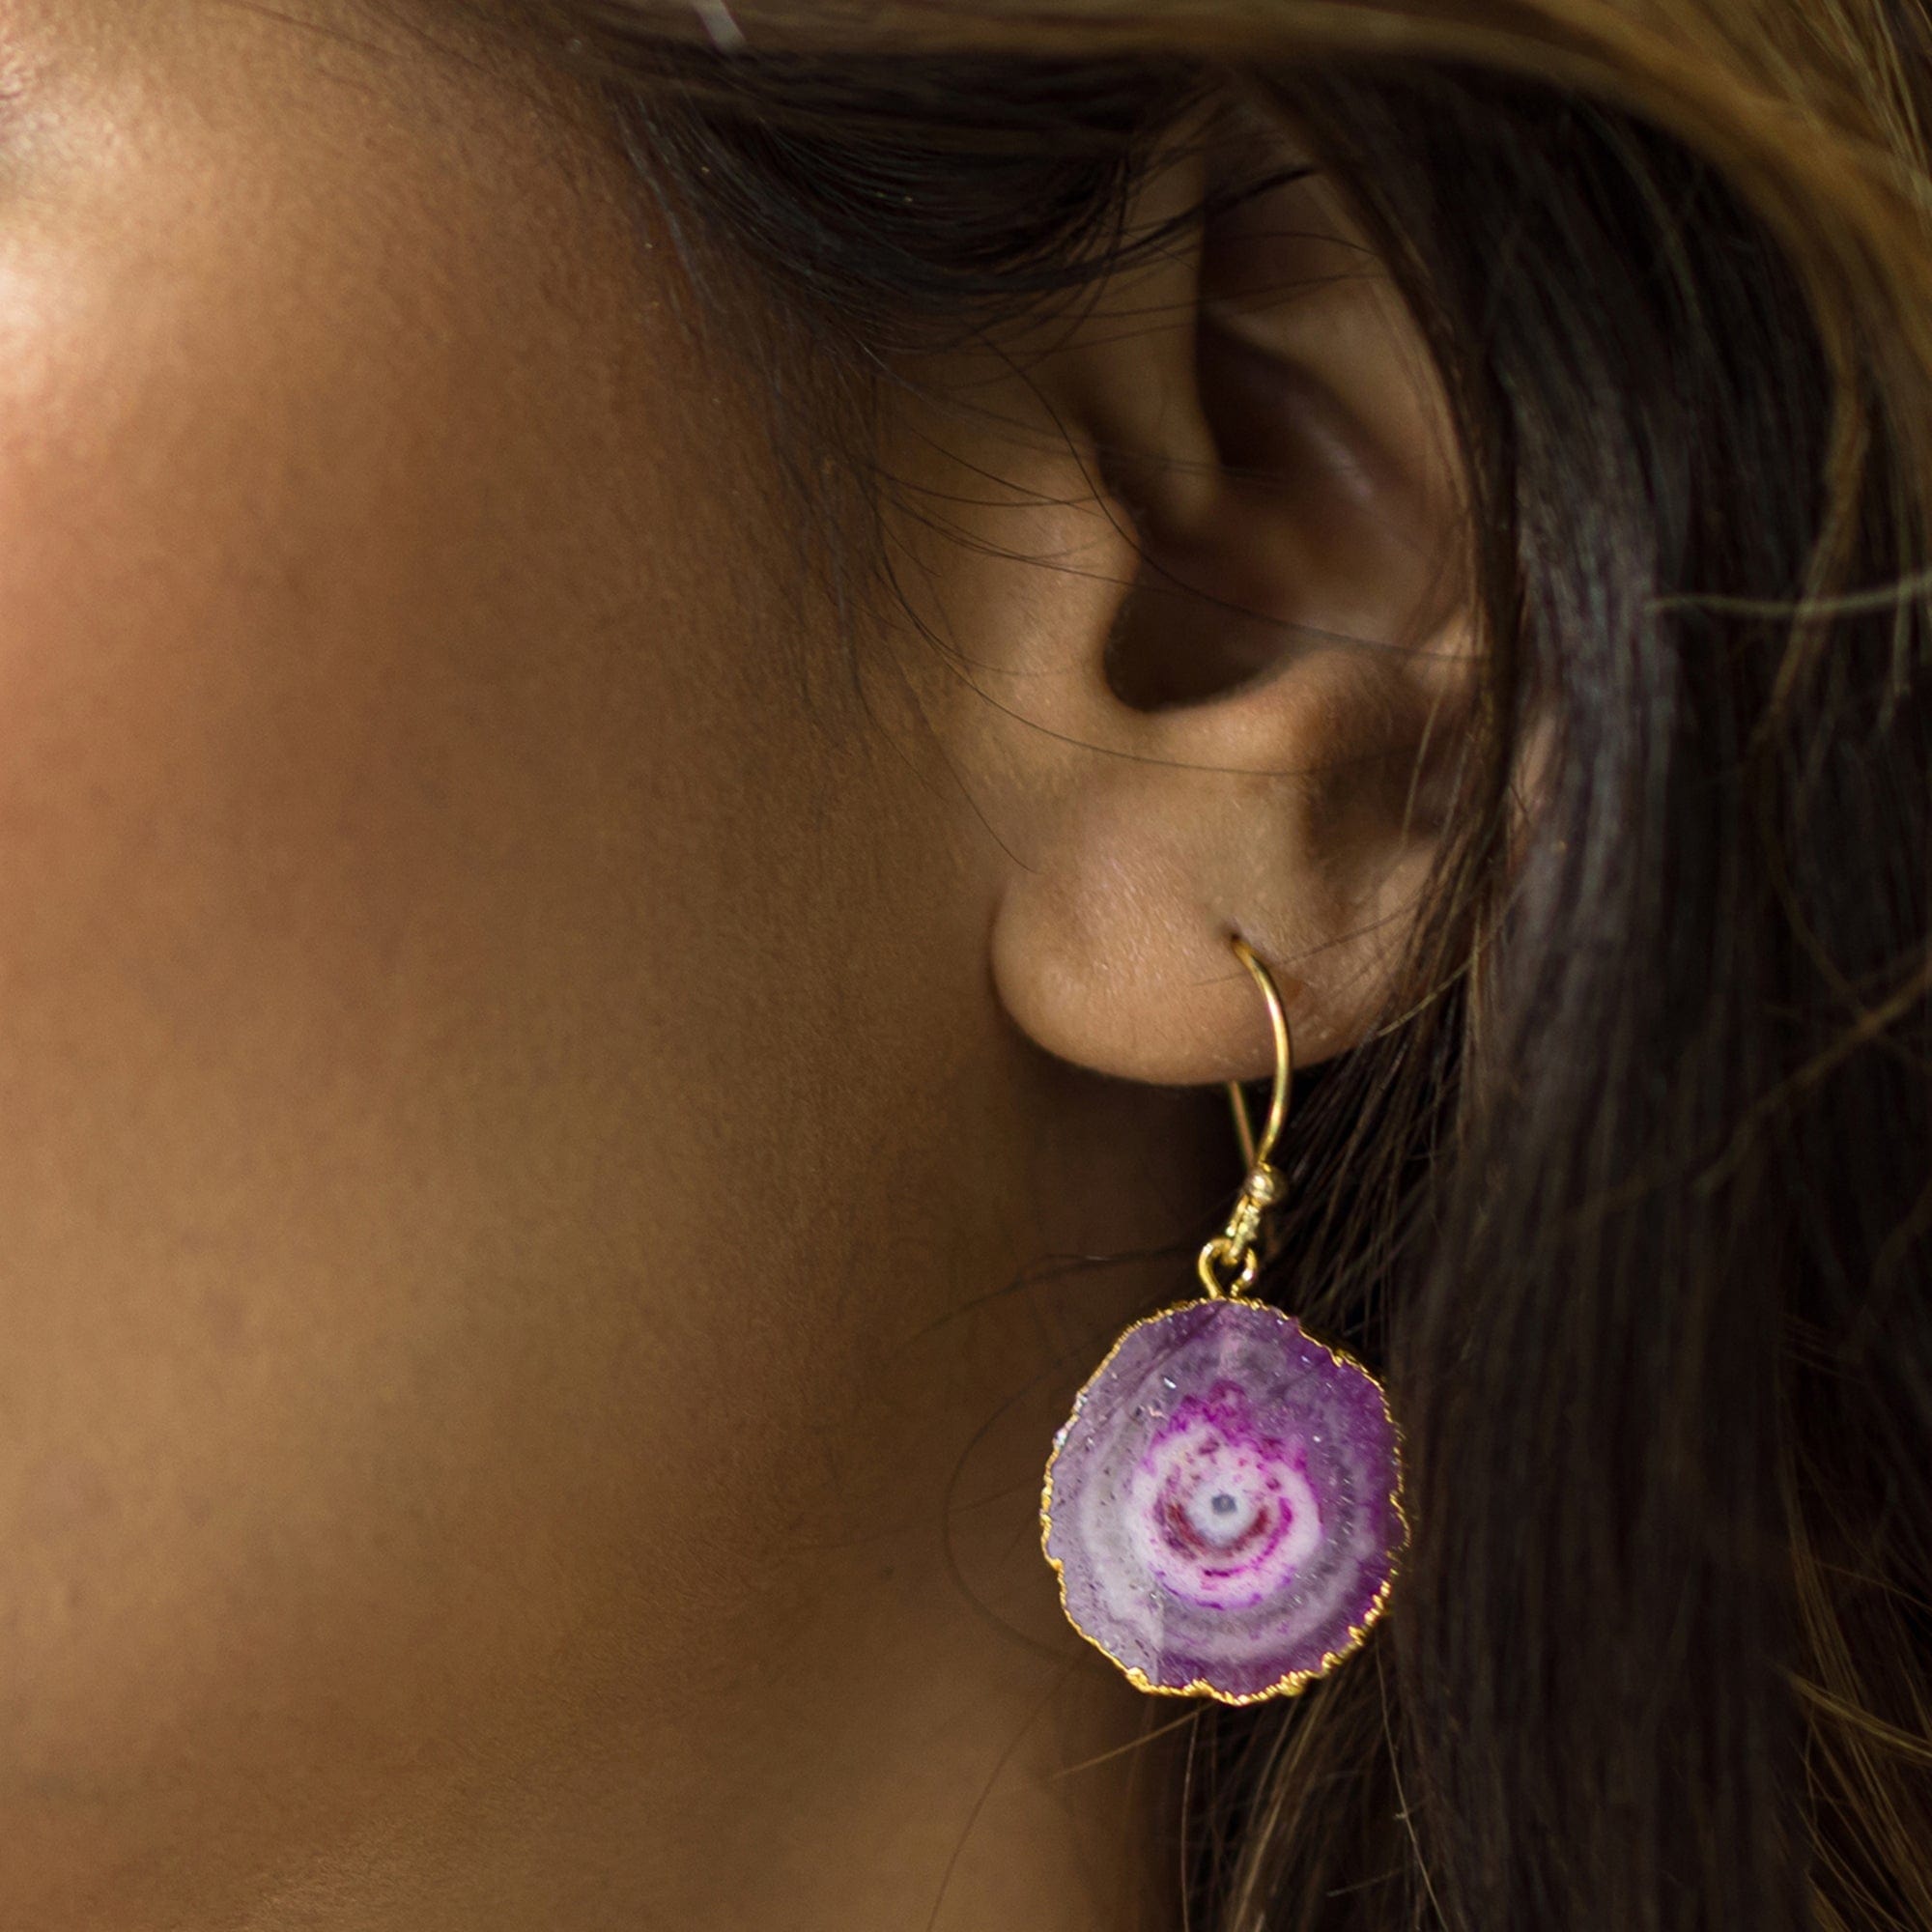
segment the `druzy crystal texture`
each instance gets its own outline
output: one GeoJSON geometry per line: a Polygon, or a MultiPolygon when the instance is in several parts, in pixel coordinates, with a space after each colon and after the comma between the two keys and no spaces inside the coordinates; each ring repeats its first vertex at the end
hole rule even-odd
{"type": "Polygon", "coordinates": [[[1130,1327],[1082,1391],[1054,1444],[1042,1501],[1043,1540],[1072,1623],[1146,1690],[1245,1701],[1293,1690],[1354,1650],[1384,1602],[1404,1537],[1398,1437],[1380,1388],[1364,1368],[1309,1337],[1294,1320],[1264,1303],[1225,1296],[1193,1301],[1130,1327]]]}

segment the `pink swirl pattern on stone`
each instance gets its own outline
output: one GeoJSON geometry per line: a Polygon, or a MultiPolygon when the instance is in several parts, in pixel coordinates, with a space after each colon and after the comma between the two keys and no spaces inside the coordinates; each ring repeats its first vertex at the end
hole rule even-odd
{"type": "Polygon", "coordinates": [[[1042,1502],[1044,1550],[1058,1571],[1068,1618],[1144,1689],[1244,1701],[1298,1689],[1353,1650],[1383,1605],[1404,1536],[1398,1438],[1379,1386],[1361,1366],[1308,1337],[1293,1319],[1264,1303],[1233,1297],[1193,1301],[1131,1327],[1081,1392],[1053,1447],[1042,1502]]]}

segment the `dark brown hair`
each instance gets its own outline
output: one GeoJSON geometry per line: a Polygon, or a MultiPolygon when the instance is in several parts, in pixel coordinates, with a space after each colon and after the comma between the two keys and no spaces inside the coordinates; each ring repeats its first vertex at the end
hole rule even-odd
{"type": "Polygon", "coordinates": [[[1370,1657],[1286,1707],[1201,1714],[1190,1779],[1197,1924],[1245,1932],[1442,1925],[1463,1932],[1766,1931],[1932,1925],[1932,1324],[1925,1299],[1932,1188],[1932,687],[1926,562],[1932,447],[1932,190],[1921,127],[1932,106],[1932,31],[1922,0],[1486,0],[1083,13],[881,7],[857,23],[773,7],[710,12],[713,35],[630,0],[492,0],[598,91],[703,277],[722,260],[752,270],[777,317],[810,315],[857,408],[902,343],[1008,317],[1119,262],[1124,196],[1165,128],[1217,94],[1287,109],[1368,214],[1433,346],[1463,440],[1487,635],[1481,749],[1417,945],[1418,998],[1318,1082],[1293,1126],[1294,1300],[1387,1367],[1409,1435],[1417,1539],[1370,1657]],[[1532,728],[1552,747],[1533,817],[1512,786],[1532,728]]]}

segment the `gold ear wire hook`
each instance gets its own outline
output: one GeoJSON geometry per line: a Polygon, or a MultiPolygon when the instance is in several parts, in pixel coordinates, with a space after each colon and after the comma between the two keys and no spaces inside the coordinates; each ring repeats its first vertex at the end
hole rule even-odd
{"type": "Polygon", "coordinates": [[[1269,970],[1244,939],[1236,934],[1230,944],[1258,983],[1266,1002],[1272,1029],[1276,1065],[1270,1104],[1260,1146],[1254,1142],[1241,1082],[1227,1082],[1244,1159],[1250,1170],[1265,1166],[1285,1122],[1293,1067],[1292,1043],[1283,1002],[1269,970]]]}
{"type": "Polygon", "coordinates": [[[1234,934],[1230,945],[1262,990],[1268,1009],[1275,1051],[1275,1073],[1268,1113],[1260,1141],[1254,1138],[1241,1083],[1230,1080],[1227,1087],[1248,1175],[1224,1231],[1203,1246],[1197,1269],[1211,1297],[1239,1294],[1255,1280],[1260,1264],[1255,1244],[1266,1208],[1279,1198],[1282,1180],[1268,1162],[1285,1122],[1293,1068],[1292,1042],[1283,1003],[1269,970],[1244,939],[1234,934]],[[1224,1284],[1217,1270],[1223,1266],[1236,1269],[1233,1281],[1224,1284]]]}

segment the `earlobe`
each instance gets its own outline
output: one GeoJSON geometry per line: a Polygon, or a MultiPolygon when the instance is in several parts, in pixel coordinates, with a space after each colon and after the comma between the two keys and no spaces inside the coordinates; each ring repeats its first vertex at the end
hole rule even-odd
{"type": "MultiPolygon", "coordinates": [[[[1060,443],[965,429],[972,469],[1019,486],[981,516],[983,599],[952,602],[946,620],[994,703],[953,715],[998,775],[1001,835],[1016,857],[1000,889],[991,940],[993,980],[1011,1018],[1041,1046],[1077,1064],[1127,1078],[1184,1085],[1263,1074],[1271,1041],[1227,939],[1239,931],[1276,970],[1304,1065],[1352,1046],[1389,1004],[1467,734],[1458,720],[1475,693],[1476,632],[1449,414],[1418,332],[1340,195],[1318,174],[1268,188],[1090,294],[1004,399],[999,413],[1059,434],[1060,443]],[[1006,572],[1047,571],[1028,597],[1006,572]]],[[[1136,219],[1165,220],[1182,185],[1213,208],[1212,182],[1170,168],[1136,219]]],[[[1252,150],[1203,163],[1279,174],[1293,156],[1280,137],[1259,169],[1252,150]]]]}

